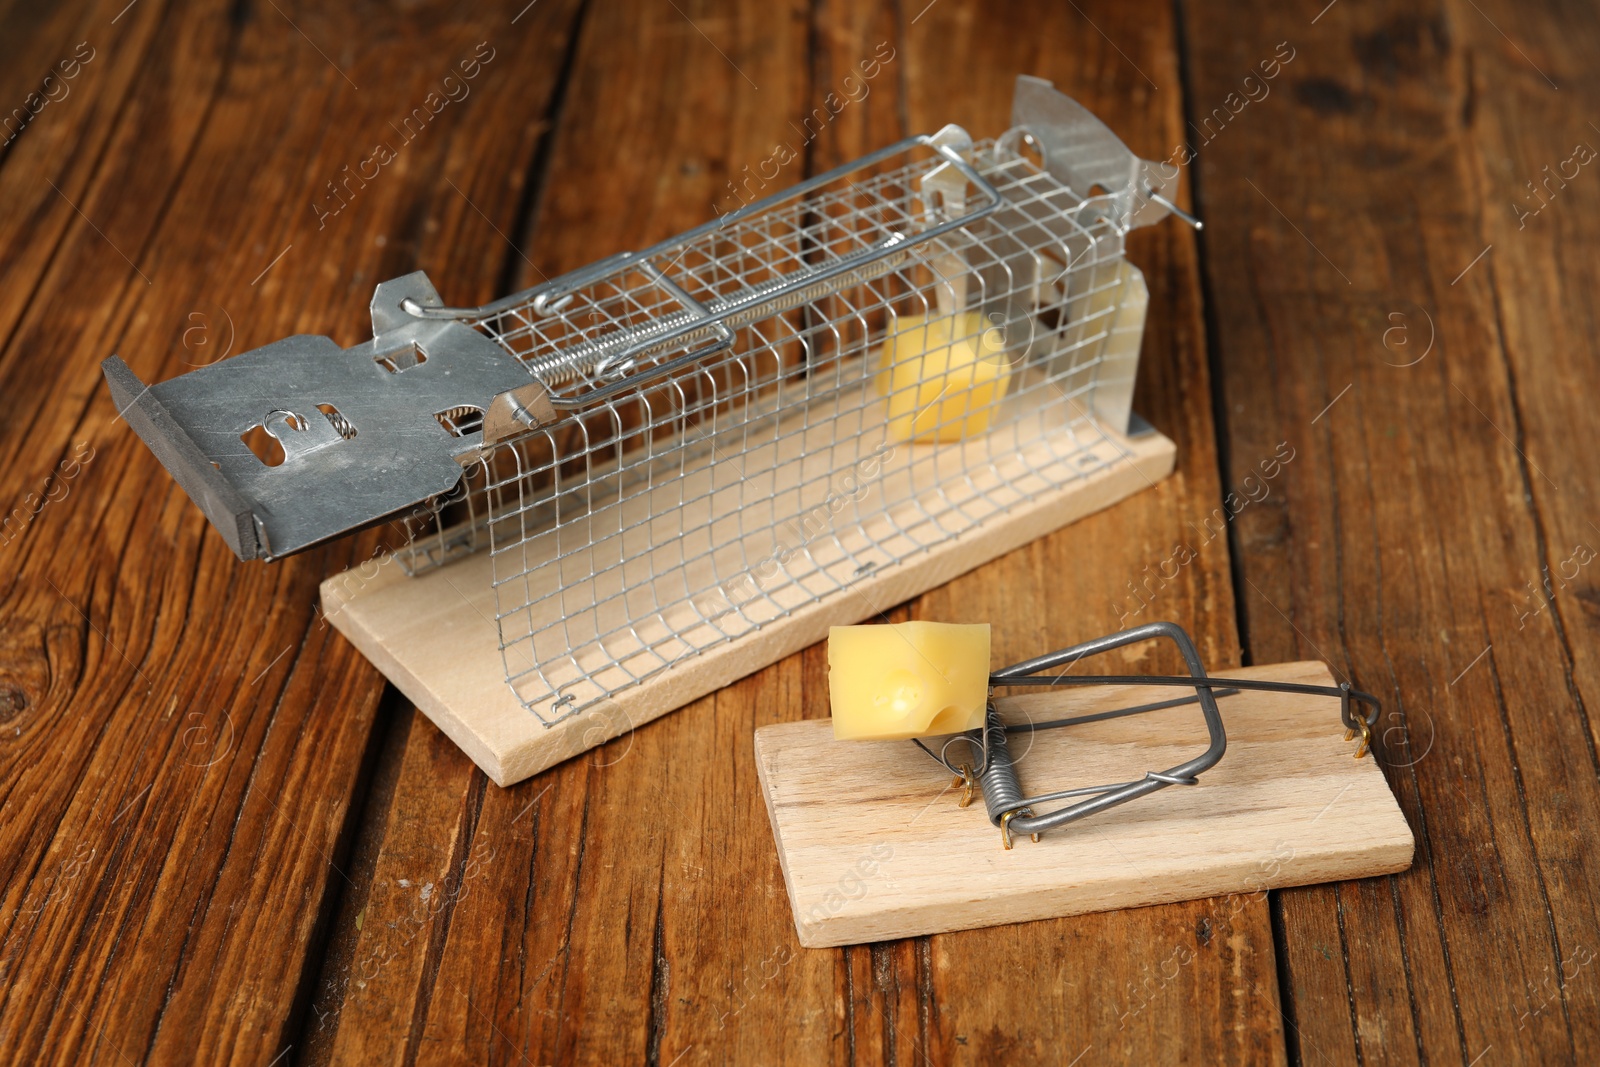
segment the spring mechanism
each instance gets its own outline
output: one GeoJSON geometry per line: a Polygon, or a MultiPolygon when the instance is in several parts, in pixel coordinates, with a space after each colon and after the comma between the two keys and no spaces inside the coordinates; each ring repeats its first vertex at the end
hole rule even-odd
{"type": "Polygon", "coordinates": [[[434,417],[452,436],[459,437],[472,433],[481,431],[484,411],[475,405],[460,405],[438,413],[434,417]]]}
{"type": "MultiPolygon", "coordinates": [[[[909,251],[894,248],[906,238],[897,232],[880,244],[849,257],[868,261],[850,270],[807,284],[814,271],[799,270],[709,301],[702,307],[675,313],[527,359],[523,364],[530,374],[553,390],[583,377],[627,372],[639,358],[709,340],[723,331],[741,327],[821,299],[888,274],[909,259],[909,251]]],[[[657,280],[665,288],[681,293],[677,286],[657,280]]]]}
{"type": "MultiPolygon", "coordinates": [[[[987,813],[991,822],[998,826],[1005,813],[1023,806],[1024,798],[1007,742],[1007,732],[992,702],[988,707],[983,732],[988,734],[986,764],[979,778],[987,813]]],[[[984,739],[980,737],[976,740],[981,747],[984,739]]]]}
{"type": "Polygon", "coordinates": [[[345,440],[353,439],[356,435],[356,429],[352,423],[336,409],[324,407],[320,409],[334,430],[345,440]]]}
{"type": "Polygon", "coordinates": [[[1336,687],[1275,680],[1208,677],[1190,636],[1174,623],[1158,622],[1099,638],[991,673],[990,687],[1137,685],[1193,688],[1194,695],[1078,716],[1007,726],[992,701],[987,705],[983,729],[952,736],[937,754],[920,740],[915,743],[945,768],[955,772],[945,752],[954,741],[962,741],[984,753],[978,777],[990,821],[1001,829],[1004,848],[1012,848],[1013,828],[1038,840],[1040,833],[1172,786],[1195,786],[1200,773],[1219,762],[1226,749],[1226,737],[1216,700],[1246,690],[1337,697],[1341,716],[1349,728],[1348,741],[1359,732],[1363,739],[1355,758],[1366,755],[1381,708],[1376,697],[1343,683],[1336,687]],[[1008,744],[1009,730],[1035,731],[1145,713],[1191,703],[1200,704],[1210,743],[1204,752],[1165,770],[1148,770],[1138,779],[1025,795],[1008,744]],[[1138,642],[1163,637],[1174,640],[1189,670],[1188,676],[1086,675],[1069,673],[1080,659],[1138,642]],[[1037,815],[1034,806],[1064,800],[1075,803],[1037,815]],[[1369,708],[1365,715],[1355,712],[1354,702],[1369,708]]]}

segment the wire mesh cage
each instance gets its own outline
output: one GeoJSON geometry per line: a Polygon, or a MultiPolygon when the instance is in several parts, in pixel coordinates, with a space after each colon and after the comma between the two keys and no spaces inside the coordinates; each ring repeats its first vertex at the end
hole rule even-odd
{"type": "Polygon", "coordinates": [[[275,558],[379,519],[399,522],[409,533],[401,564],[413,575],[488,551],[505,679],[523,707],[550,726],[696,656],[830,598],[865,597],[858,580],[971,533],[1008,511],[1122,460],[1147,299],[1142,276],[1124,257],[1124,234],[1174,211],[1166,175],[1133,155],[1090,113],[1036,79],[1020,79],[1013,127],[996,140],[974,142],[958,127],[902,141],[639,253],[624,253],[481,308],[447,308],[421,273],[383,284],[373,300],[374,340],[342,352],[324,338],[292,338],[147,389],[114,357],[106,369],[120,407],[243,558],[275,558]],[[237,437],[253,428],[275,437],[285,456],[277,471],[237,448],[237,437]]]}

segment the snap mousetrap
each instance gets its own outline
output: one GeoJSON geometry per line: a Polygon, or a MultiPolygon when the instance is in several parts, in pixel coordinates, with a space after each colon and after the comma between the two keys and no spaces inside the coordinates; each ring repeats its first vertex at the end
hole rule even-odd
{"type": "Polygon", "coordinates": [[[1099,120],[1043,81],[1019,78],[1010,129],[994,141],[975,141],[957,126],[896,143],[645,250],[616,255],[482,307],[449,307],[420,271],[379,285],[371,305],[373,340],[343,350],[324,336],[295,336],[148,387],[116,356],[103,367],[118,408],[241,559],[279,559],[366,526],[386,527],[378,557],[323,584],[323,612],[498,783],[508,785],[821,639],[830,625],[864,619],[1170,474],[1174,446],[1131,413],[1131,401],[1148,298],[1142,274],[1124,258],[1124,235],[1176,212],[1175,175],[1135,156],[1099,120]]]}
{"type": "Polygon", "coordinates": [[[1322,663],[1304,662],[1238,669],[1225,678],[1208,677],[1188,634],[1172,623],[1155,623],[1085,643],[987,674],[987,626],[980,644],[969,652],[948,644],[938,652],[912,625],[839,627],[829,639],[832,719],[773,724],[755,731],[758,771],[801,944],[808,947],[854,944],[1203,897],[1251,894],[1274,888],[1392,873],[1411,865],[1413,837],[1376,760],[1366,757],[1380,710],[1376,698],[1334,681],[1322,663]],[[1186,677],[1091,675],[1079,665],[1087,657],[1161,637],[1175,642],[1190,673],[1186,677]],[[842,631],[872,631],[872,659],[834,649],[842,631]],[[976,706],[961,661],[974,656],[979,664],[976,706]],[[961,717],[977,723],[971,730],[931,737],[961,717]],[[890,649],[898,630],[904,648],[890,649]]]}

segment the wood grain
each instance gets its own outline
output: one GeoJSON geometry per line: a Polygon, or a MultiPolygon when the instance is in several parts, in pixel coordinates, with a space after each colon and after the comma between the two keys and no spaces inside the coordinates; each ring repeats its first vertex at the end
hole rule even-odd
{"type": "MultiPolygon", "coordinates": [[[[1126,1062],[1282,1062],[1284,1047],[1268,906],[1257,900],[1233,907],[1199,901],[931,938],[934,1058],[950,1062],[1126,1062]],[[1170,961],[1186,949],[1193,961],[1173,975],[1170,961]]],[[[1215,510],[1224,504],[1217,476],[1195,245],[1192,235],[1175,222],[1131,235],[1128,258],[1146,272],[1152,302],[1134,406],[1179,444],[1178,474],[1151,491],[925,597],[916,609],[920,617],[993,620],[997,658],[1011,662],[1103,633],[1165,616],[1191,631],[1208,666],[1220,668],[1238,663],[1228,546],[1215,510]]],[[[1166,12],[1106,5],[1028,13],[1022,6],[979,9],[939,3],[908,29],[909,115],[913,127],[954,120],[982,130],[1004,121],[1003,71],[1023,70],[1044,77],[1089,106],[1142,157],[1163,159],[1184,129],[1175,26],[1166,12]]],[[[1160,653],[1130,650],[1126,665],[1155,671],[1178,668],[1160,653]]]]}
{"type": "MultiPolygon", "coordinates": [[[[4,153],[0,240],[20,251],[5,258],[0,485],[7,508],[54,485],[49,502],[3,545],[0,665],[7,820],[0,832],[0,1057],[13,1060],[268,1062],[298,1041],[299,1011],[339,886],[382,689],[381,677],[310,611],[316,582],[372,545],[351,543],[273,568],[240,568],[116,415],[94,378],[94,364],[115,350],[153,381],[215,357],[311,325],[360,324],[374,279],[411,269],[419,258],[448,268],[465,290],[493,288],[498,240],[442,179],[480,165],[512,170],[534,154],[532,132],[556,79],[549,73],[541,93],[509,73],[520,64],[545,70],[546,43],[563,35],[562,5],[540,5],[547,32],[508,49],[385,175],[320,232],[310,203],[408,101],[422,101],[457,58],[500,29],[464,17],[436,15],[429,34],[374,40],[378,8],[360,4],[331,13],[191,5],[105,3],[63,10],[70,32],[41,27],[38,60],[53,63],[60,41],[93,40],[100,51],[67,97],[45,109],[4,153]],[[479,248],[457,242],[463,228],[479,233],[479,248]]],[[[517,203],[511,184],[476,190],[490,207],[517,203]]]]}
{"type": "MultiPolygon", "coordinates": [[[[1599,986],[1586,963],[1600,934],[1594,880],[1579,859],[1600,803],[1591,713],[1596,693],[1594,568],[1564,561],[1600,540],[1591,523],[1597,474],[1575,443],[1593,438],[1594,348],[1591,255],[1598,187],[1582,172],[1521,228],[1516,203],[1541,204],[1524,183],[1597,140],[1588,56],[1598,27],[1591,11],[1577,21],[1519,4],[1338,5],[1311,28],[1300,13],[1259,3],[1236,9],[1230,33],[1197,32],[1191,70],[1196,114],[1234,90],[1251,65],[1287,39],[1298,52],[1264,102],[1250,104],[1199,154],[1200,186],[1207,212],[1232,224],[1207,229],[1207,272],[1215,302],[1232,487],[1263,442],[1288,437],[1300,451],[1281,495],[1237,522],[1246,646],[1255,659],[1317,654],[1389,703],[1379,747],[1419,841],[1419,865],[1388,880],[1284,892],[1279,913],[1293,1052],[1307,1063],[1585,1063],[1596,1059],[1599,986]]],[[[1196,28],[1215,14],[1193,9],[1187,19],[1196,28]]]]}
{"type": "Polygon", "coordinates": [[[14,1062],[359,1061],[897,1063],[1589,1063],[1600,1045],[1596,949],[1596,572],[1577,549],[1600,547],[1592,459],[1596,186],[1592,164],[1536,190],[1595,133],[1594,12],[1490,0],[1234,7],[1080,4],[554,0],[463,14],[450,3],[0,2],[0,116],[82,41],[97,54],[0,154],[0,506],[13,518],[0,549],[0,1056],[14,1062]],[[990,619],[1007,661],[1162,615],[1186,624],[1212,668],[1314,655],[1386,698],[1385,772],[1418,836],[1418,866],[1395,877],[1283,892],[1235,910],[1200,901],[801,954],[754,775],[753,730],[826,714],[825,660],[814,647],[509,791],[494,787],[312,615],[317,582],[393,544],[384,530],[271,567],[240,567],[109,407],[94,367],[115,350],[149,381],[300,330],[360,341],[374,282],[425,267],[452,303],[474,303],[705,220],[738,177],[786,139],[802,150],[783,182],[946,122],[998,132],[1018,71],[1054,79],[1150,159],[1194,140],[1203,242],[1170,222],[1130,240],[1152,294],[1136,407],[1179,445],[1177,474],[1155,488],[904,605],[872,604],[885,618],[990,619]],[[312,202],[483,40],[499,50],[472,87],[320,230],[312,202]],[[795,129],[881,45],[895,57],[810,140],[795,129]],[[1283,41],[1296,50],[1264,96],[1243,82],[1283,41]]]}
{"type": "MultiPolygon", "coordinates": [[[[726,907],[727,878],[779,901],[781,892],[760,813],[750,762],[696,757],[695,752],[735,752],[758,694],[779,692],[765,706],[788,708],[799,688],[794,665],[771,669],[733,688],[749,693],[728,706],[727,690],[511,789],[488,788],[476,772],[468,814],[477,829],[457,839],[483,841],[492,852],[473,890],[447,903],[448,931],[441,943],[414,939],[400,951],[421,962],[420,971],[397,960],[362,987],[345,981],[363,956],[334,950],[324,969],[318,996],[333,1004],[368,1003],[364,1018],[412,1019],[411,1030],[366,1028],[368,1053],[428,1062],[470,1055],[522,1062],[672,1062],[690,1044],[754,1063],[811,1057],[834,1040],[833,1019],[818,1011],[798,1012],[785,1024],[761,976],[788,945],[782,908],[764,916],[726,907]],[[410,975],[429,975],[424,999],[410,975]],[[680,1039],[668,1019],[688,1021],[680,1039]]],[[[728,173],[768,156],[773,133],[800,108],[806,65],[805,10],[779,12],[764,4],[717,10],[694,4],[639,11],[629,4],[597,2],[585,9],[541,194],[532,209],[529,270],[551,276],[623,248],[639,248],[709,218],[728,173]]],[[[796,1000],[823,1005],[833,997],[833,967],[794,960],[779,970],[796,1000]]],[[[462,805],[463,790],[429,792],[427,802],[448,813],[462,805]]],[[[383,848],[409,850],[410,825],[400,823],[383,848]]],[[[336,923],[342,929],[360,914],[345,907],[336,923]]]]}
{"type": "MultiPolygon", "coordinates": [[[[1387,874],[1410,866],[1414,839],[1375,761],[1351,759],[1355,744],[1341,741],[1335,703],[1324,697],[1246,691],[1222,699],[1228,752],[1193,788],[1169,788],[1125,806],[1005,849],[979,797],[962,809],[948,773],[907,741],[839,742],[826,720],[768,725],[755,733],[756,762],[801,946],[815,948],[933,934],[1206,897],[1265,896],[1268,889],[1387,874]]],[[[1205,747],[1206,733],[1194,704],[1125,718],[1010,737],[1024,794],[1139,779],[1145,771],[1179,765],[1205,747]]],[[[1118,686],[1002,697],[995,703],[1004,723],[1020,725],[1135,706],[1170,699],[1169,690],[1118,686]]],[[[1229,676],[1331,686],[1324,664],[1302,663],[1245,668],[1229,676]]]]}
{"type": "MultiPolygon", "coordinates": [[[[1077,1018],[1068,1038],[1094,1033],[1095,1060],[1163,1059],[1182,1046],[1204,1059],[1273,1060],[1282,1050],[1267,905],[1255,900],[1225,914],[1203,902],[1037,925],[1029,939],[1000,931],[796,956],[779,870],[757,789],[750,739],[757,724],[825,714],[825,684],[813,649],[510,790],[487,790],[475,819],[498,857],[484,866],[484,889],[454,907],[425,1014],[409,984],[374,983],[341,993],[351,957],[330,956],[322,989],[377,1001],[395,1017],[427,1017],[420,1036],[405,1038],[420,1059],[464,1047],[507,1059],[786,1062],[1014,1056],[1056,1063],[1063,1047],[1059,1018],[1077,1018]],[[1194,945],[1195,962],[1169,983],[1153,978],[1178,939],[1194,945]],[[1109,975],[1061,971],[1063,942],[1077,955],[1112,961],[1109,975]],[[1014,1005],[1043,991],[1049,1011],[1020,1022],[1014,1005]],[[975,974],[967,959],[975,944],[994,964],[975,974]],[[605,1011],[607,1027],[584,1024],[605,1011]]],[[[1005,128],[1015,73],[1040,73],[1095,108],[1143,154],[1154,155],[1182,123],[1176,92],[1152,112],[1148,95],[1121,96],[1137,73],[1078,16],[1016,7],[992,14],[945,0],[920,19],[888,7],[790,12],[684,7],[693,26],[597,3],[587,11],[528,256],[547,274],[622,248],[636,247],[703,220],[728,178],[769,155],[844,76],[884,43],[895,51],[864,98],[843,109],[803,149],[813,172],[915,131],[959,121],[981,136],[1005,128]],[[639,147],[619,158],[613,146],[623,122],[639,147]],[[1051,57],[1042,42],[1068,40],[1075,57],[1051,57]],[[618,80],[619,55],[637,76],[618,80]],[[952,83],[945,72],[960,69],[975,77],[952,83]]],[[[1151,274],[1152,310],[1139,409],[1180,442],[1179,475],[1109,512],[994,563],[920,601],[919,617],[1003,620],[1005,655],[1016,658],[1163,613],[1188,622],[1211,665],[1236,662],[1225,539],[1214,537],[1172,581],[1150,578],[1192,522],[1202,525],[1220,503],[1208,408],[1191,402],[1206,391],[1193,239],[1174,226],[1138,237],[1131,257],[1151,274]],[[1143,579],[1149,603],[1134,600],[1128,586],[1143,579]]],[[[1095,22],[1177,85],[1170,22],[1096,10],[1095,22]]]]}

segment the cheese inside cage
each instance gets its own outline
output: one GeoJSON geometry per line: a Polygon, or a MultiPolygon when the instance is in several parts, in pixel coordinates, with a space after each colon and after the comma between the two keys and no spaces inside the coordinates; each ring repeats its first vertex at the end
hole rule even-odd
{"type": "MultiPolygon", "coordinates": [[[[1175,178],[1135,156],[1089,113],[1038,79],[1021,78],[1011,129],[995,141],[973,141],[958,126],[898,143],[644,251],[621,254],[481,308],[448,308],[420,272],[377,287],[373,341],[343,351],[324,338],[294,337],[146,389],[115,356],[105,368],[119,407],[242,558],[277,558],[380,520],[408,531],[401,565],[416,575],[487,551],[505,679],[521,705],[550,726],[726,643],[746,639],[818,602],[861,596],[861,580],[917,558],[1127,458],[1131,397],[1147,300],[1142,274],[1124,259],[1124,234],[1176,210],[1167,195],[1175,178]],[[238,442],[258,429],[281,445],[282,461],[269,467],[238,442]]],[[[891,606],[872,602],[846,611],[859,619],[891,606]]]]}

